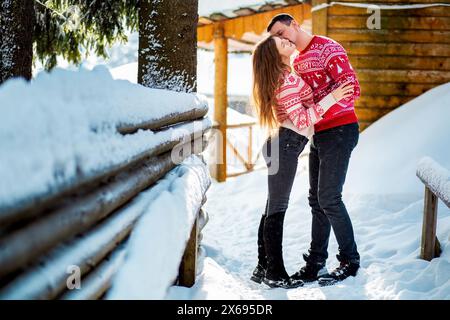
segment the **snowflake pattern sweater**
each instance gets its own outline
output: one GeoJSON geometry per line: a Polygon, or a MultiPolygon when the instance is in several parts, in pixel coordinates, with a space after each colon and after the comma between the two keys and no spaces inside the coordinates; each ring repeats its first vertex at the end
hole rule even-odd
{"type": "Polygon", "coordinates": [[[352,97],[343,99],[336,103],[324,114],[323,119],[318,122],[314,127],[315,131],[320,131],[346,124],[358,122],[354,107],[354,102],[360,95],[360,87],[355,73],[350,63],[345,50],[340,44],[330,38],[314,35],[307,47],[302,51],[298,55],[294,60],[293,65],[295,71],[313,89],[313,98],[315,102],[319,101],[330,93],[348,79],[354,86],[354,92],[352,97]]]}
{"type": "Polygon", "coordinates": [[[314,103],[313,96],[313,89],[300,77],[297,74],[286,71],[283,75],[280,81],[280,85],[276,92],[276,98],[277,106],[275,110],[276,118],[282,125],[293,129],[297,132],[309,137],[308,130],[304,130],[321,120],[324,113],[336,102],[331,93],[322,98],[318,103],[314,103]],[[293,124],[294,128],[290,125],[293,124]]]}

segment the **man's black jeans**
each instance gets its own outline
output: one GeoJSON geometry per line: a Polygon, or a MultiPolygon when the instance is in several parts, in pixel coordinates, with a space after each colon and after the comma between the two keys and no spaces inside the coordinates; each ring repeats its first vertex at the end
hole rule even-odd
{"type": "Polygon", "coordinates": [[[360,258],[355,241],[352,223],[342,199],[342,192],[351,154],[359,139],[359,126],[357,122],[333,128],[315,133],[312,140],[309,158],[309,176],[310,182],[309,201],[312,211],[312,238],[308,261],[320,263],[324,263],[328,257],[327,251],[331,228],[332,227],[339,246],[338,260],[342,261],[359,263],[360,258]]]}
{"type": "Polygon", "coordinates": [[[303,150],[308,141],[306,137],[288,128],[280,127],[277,135],[268,138],[263,147],[263,153],[268,169],[268,196],[265,214],[270,215],[277,213],[284,213],[287,209],[290,195],[297,169],[299,155],[303,150]]]}

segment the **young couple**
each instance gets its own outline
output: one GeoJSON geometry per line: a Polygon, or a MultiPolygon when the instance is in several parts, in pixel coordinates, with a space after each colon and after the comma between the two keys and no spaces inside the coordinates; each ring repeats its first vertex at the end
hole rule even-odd
{"type": "Polygon", "coordinates": [[[290,15],[282,14],[274,17],[267,28],[270,36],[258,44],[253,55],[254,84],[253,93],[257,113],[261,125],[269,128],[271,132],[264,145],[263,154],[269,170],[268,181],[268,197],[258,230],[258,263],[250,279],[259,283],[263,282],[270,287],[293,288],[301,286],[306,282],[319,281],[319,285],[329,285],[356,274],[360,264],[360,258],[355,241],[352,224],[342,198],[342,191],[351,154],[359,139],[359,125],[354,109],[354,101],[360,94],[359,83],[342,46],[330,38],[308,34],[290,15]],[[283,225],[292,186],[296,173],[299,155],[311,138],[309,161],[309,203],[312,213],[311,243],[307,253],[302,254],[306,264],[290,277],[285,270],[282,251],[283,225]],[[328,255],[327,250],[332,227],[339,246],[338,258],[340,266],[328,274],[325,266],[328,255]],[[291,69],[291,55],[298,50],[291,69]]]}

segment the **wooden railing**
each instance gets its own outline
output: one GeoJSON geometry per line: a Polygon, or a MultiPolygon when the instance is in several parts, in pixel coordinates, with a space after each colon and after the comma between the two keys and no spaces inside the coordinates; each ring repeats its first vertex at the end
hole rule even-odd
{"type": "MultiPolygon", "coordinates": [[[[245,169],[240,172],[229,172],[227,167],[226,169],[225,176],[228,177],[233,177],[245,174],[251,172],[255,170],[267,168],[264,166],[256,166],[258,161],[261,156],[262,148],[257,152],[255,157],[253,156],[254,138],[254,128],[258,123],[255,121],[247,121],[249,122],[231,123],[226,126],[227,130],[232,129],[239,129],[248,128],[248,142],[246,150],[246,154],[242,154],[230,140],[227,134],[226,139],[226,145],[231,151],[235,158],[243,165],[245,169]]],[[[214,130],[219,128],[219,124],[214,124],[213,126],[214,130]]],[[[226,163],[228,164],[231,162],[227,158],[226,163]]]]}
{"type": "MultiPolygon", "coordinates": [[[[52,189],[45,193],[27,197],[11,205],[0,204],[0,299],[49,299],[62,298],[93,299],[102,297],[111,285],[111,279],[120,267],[124,258],[127,239],[141,215],[142,211],[131,209],[133,201],[140,192],[151,187],[169,171],[177,165],[172,158],[172,152],[175,147],[180,147],[177,161],[202,153],[208,143],[205,135],[211,128],[211,122],[206,117],[207,107],[195,108],[184,113],[172,114],[156,120],[152,119],[139,123],[123,124],[116,130],[122,134],[129,134],[141,130],[151,130],[156,133],[179,129],[183,132],[190,132],[165,141],[144,151],[125,162],[112,166],[88,176],[79,175],[76,179],[52,189]],[[80,268],[84,289],[82,293],[67,289],[67,268],[70,264],[80,268]],[[186,129],[196,123],[200,128],[193,132],[186,129]]],[[[199,181],[207,187],[202,189],[204,198],[198,205],[198,216],[194,223],[189,241],[180,268],[179,285],[190,286],[195,282],[195,275],[198,235],[206,220],[204,212],[201,208],[206,200],[206,190],[211,181],[199,181]]]]}
{"type": "Polygon", "coordinates": [[[441,252],[440,243],[436,236],[437,221],[438,199],[440,199],[446,206],[450,208],[450,176],[447,170],[443,168],[430,158],[425,158],[420,161],[416,174],[420,180],[424,183],[425,187],[424,203],[423,222],[422,229],[421,250],[420,257],[429,261],[439,256],[441,252]]]}

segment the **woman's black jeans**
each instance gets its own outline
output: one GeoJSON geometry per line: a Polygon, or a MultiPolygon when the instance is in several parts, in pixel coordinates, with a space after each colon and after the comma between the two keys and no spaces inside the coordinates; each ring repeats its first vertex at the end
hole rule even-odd
{"type": "Polygon", "coordinates": [[[265,214],[269,216],[276,213],[284,213],[287,209],[290,195],[297,169],[299,155],[303,150],[308,141],[306,137],[288,128],[280,127],[277,135],[268,138],[263,147],[263,153],[268,169],[268,196],[265,214]]]}
{"type": "Polygon", "coordinates": [[[266,268],[265,277],[272,280],[276,280],[288,278],[283,262],[282,251],[283,225],[286,210],[287,210],[291,191],[297,169],[299,155],[300,155],[309,139],[290,129],[284,127],[280,127],[277,135],[268,138],[263,147],[263,153],[268,169],[268,195],[265,212],[261,219],[258,231],[258,263],[261,267],[266,268]]]}

